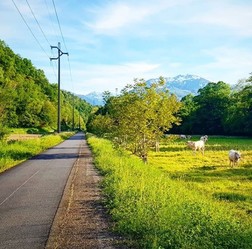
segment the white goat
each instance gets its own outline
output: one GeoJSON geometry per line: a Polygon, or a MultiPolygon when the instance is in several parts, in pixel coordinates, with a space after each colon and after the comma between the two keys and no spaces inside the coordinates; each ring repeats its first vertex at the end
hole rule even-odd
{"type": "Polygon", "coordinates": [[[179,134],[180,139],[186,139],[187,138],[186,135],[181,134],[180,136],[179,134]]]}
{"type": "Polygon", "coordinates": [[[241,157],[241,153],[238,151],[232,149],[232,150],[229,151],[229,161],[230,161],[229,165],[233,167],[234,166],[238,163],[241,157]]]}
{"type": "Polygon", "coordinates": [[[200,140],[204,141],[205,143],[208,139],[208,136],[206,135],[202,136],[201,136],[200,140]]]}
{"type": "Polygon", "coordinates": [[[181,138],[179,139],[190,139],[192,137],[190,135],[186,135],[182,134],[178,136],[181,138]]]}
{"type": "Polygon", "coordinates": [[[203,156],[204,154],[205,146],[205,142],[204,140],[200,140],[198,141],[189,141],[187,142],[187,146],[193,150],[195,155],[196,153],[197,149],[198,150],[200,151],[201,149],[203,156]]]}

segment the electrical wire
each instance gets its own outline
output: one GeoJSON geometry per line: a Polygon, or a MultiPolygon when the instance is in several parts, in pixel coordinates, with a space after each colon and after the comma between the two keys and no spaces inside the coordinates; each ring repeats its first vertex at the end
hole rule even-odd
{"type": "MultiPolygon", "coordinates": [[[[52,0],[52,1],[54,8],[55,13],[58,24],[62,39],[65,49],[68,51],[65,41],[61,27],[59,19],[57,12],[56,7],[54,0],[52,0]]],[[[70,80],[72,85],[73,91],[74,93],[74,89],[72,77],[72,72],[69,58],[69,54],[68,56],[68,64],[69,68],[70,80]]]]}
{"type": "Polygon", "coordinates": [[[48,4],[47,0],[44,0],[48,14],[50,20],[51,28],[52,32],[54,33],[55,37],[58,36],[57,31],[56,33],[55,23],[53,21],[53,17],[49,7],[48,4]]]}
{"type": "Polygon", "coordinates": [[[50,46],[50,44],[42,28],[41,27],[41,26],[38,21],[28,1],[29,0],[26,0],[26,2],[35,20],[39,28],[43,35],[49,46],[50,46]]]}
{"type": "MultiPolygon", "coordinates": [[[[14,0],[12,0],[12,1],[14,5],[21,17],[27,27],[38,44],[41,49],[50,60],[50,57],[45,50],[34,33],[31,28],[28,24],[21,12],[14,0]]],[[[40,30],[48,44],[50,47],[50,43],[43,30],[30,5],[28,1],[29,0],[26,0],[26,2],[40,30]]],[[[52,0],[53,6],[60,32],[63,42],[65,49],[67,50],[66,42],[65,41],[61,27],[55,4],[54,0],[52,0]]],[[[74,88],[73,85],[72,72],[69,57],[68,55],[68,62],[70,78],[71,83],[73,88],[74,88]]],[[[53,71],[55,78],[57,78],[56,75],[54,65],[56,64],[50,63],[53,69],[53,71]]],[[[46,1],[47,8],[48,10],[48,6],[46,1]]]]}
{"type": "MultiPolygon", "coordinates": [[[[29,0],[26,0],[26,2],[36,22],[40,30],[43,35],[49,46],[50,48],[50,43],[45,34],[45,33],[42,28],[35,15],[34,12],[31,7],[28,1],[29,0]]],[[[55,64],[51,63],[50,62],[51,67],[52,67],[55,78],[56,80],[57,78],[55,70],[55,64]]]]}
{"type": "Polygon", "coordinates": [[[73,94],[74,92],[74,86],[72,76],[72,72],[70,63],[69,56],[68,57],[68,63],[70,76],[70,80],[72,85],[73,94]]]}
{"type": "Polygon", "coordinates": [[[50,57],[42,46],[37,38],[28,24],[25,19],[21,12],[16,4],[14,0],[12,0],[12,2],[19,13],[22,19],[29,30],[36,41],[41,49],[46,55],[49,59],[50,57]]]}
{"type": "Polygon", "coordinates": [[[55,13],[59,28],[63,42],[64,45],[66,50],[68,50],[66,46],[65,40],[63,34],[60,23],[57,12],[54,0],[52,0],[52,1],[54,8],[55,13]]]}

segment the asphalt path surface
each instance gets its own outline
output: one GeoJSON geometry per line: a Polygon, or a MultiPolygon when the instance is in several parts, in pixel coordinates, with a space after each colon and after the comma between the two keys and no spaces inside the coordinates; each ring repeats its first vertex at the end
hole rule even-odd
{"type": "Polygon", "coordinates": [[[62,196],[68,177],[75,162],[77,160],[81,142],[84,138],[83,133],[78,133],[69,139],[37,156],[1,174],[0,175],[0,249],[35,249],[44,248],[49,235],[50,229],[62,196]]]}

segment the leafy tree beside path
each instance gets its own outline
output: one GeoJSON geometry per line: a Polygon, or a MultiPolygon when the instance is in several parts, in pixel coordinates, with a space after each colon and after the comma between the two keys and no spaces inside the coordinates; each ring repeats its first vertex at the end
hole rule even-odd
{"type": "Polygon", "coordinates": [[[121,92],[120,96],[110,96],[109,92],[105,97],[105,106],[98,111],[97,115],[92,118],[88,126],[91,131],[99,135],[105,136],[113,139],[116,144],[125,148],[142,158],[146,162],[148,155],[148,150],[155,145],[157,150],[159,141],[162,135],[171,128],[174,123],[179,124],[180,119],[176,115],[180,108],[181,104],[175,95],[164,89],[164,79],[160,77],[159,82],[148,87],[144,80],[135,80],[135,84],[126,86],[121,92]]]}

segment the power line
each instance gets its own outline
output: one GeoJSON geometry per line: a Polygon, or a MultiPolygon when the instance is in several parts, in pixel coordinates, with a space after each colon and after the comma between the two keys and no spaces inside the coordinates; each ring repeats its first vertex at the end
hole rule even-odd
{"type": "Polygon", "coordinates": [[[45,53],[48,58],[50,58],[50,57],[46,52],[35,35],[30,27],[23,16],[21,12],[16,4],[14,0],[12,0],[13,3],[15,7],[19,13],[22,19],[31,33],[34,38],[43,52],[45,53]]]}
{"type": "MultiPolygon", "coordinates": [[[[50,57],[46,52],[40,43],[30,27],[26,21],[24,17],[21,12],[17,6],[14,1],[12,1],[18,11],[24,22],[28,28],[39,45],[40,47],[47,56],[47,57],[51,58],[50,57]]],[[[36,22],[39,28],[48,44],[50,47],[50,43],[45,34],[34,13],[28,1],[29,0],[26,0],[26,2],[36,22]]],[[[57,78],[55,70],[53,63],[50,63],[51,68],[52,67],[55,78],[56,80],[57,78]]]]}
{"type": "Polygon", "coordinates": [[[52,30],[55,36],[58,36],[57,31],[56,33],[55,23],[54,23],[52,14],[50,10],[50,7],[48,5],[47,0],[44,0],[47,10],[50,21],[51,26],[51,30],[52,30]]]}
{"type": "Polygon", "coordinates": [[[52,0],[52,1],[54,8],[55,13],[57,20],[59,28],[63,42],[66,50],[68,50],[66,46],[65,40],[63,35],[60,23],[57,12],[54,0],[52,0]]]}
{"type": "Polygon", "coordinates": [[[29,0],[26,0],[26,2],[35,20],[39,28],[43,35],[49,46],[50,46],[50,44],[45,34],[38,21],[28,1],[29,0]]]}
{"type": "MultiPolygon", "coordinates": [[[[21,17],[23,21],[27,27],[38,44],[41,49],[50,60],[50,57],[41,44],[29,25],[25,19],[19,8],[15,2],[14,0],[12,0],[12,1],[14,5],[21,17]]],[[[34,13],[34,12],[31,7],[28,1],[29,0],[26,0],[26,2],[39,28],[45,39],[49,45],[50,47],[50,43],[46,36],[44,31],[43,30],[34,13]]],[[[62,31],[60,25],[59,20],[56,9],[54,1],[53,3],[55,12],[60,30],[61,34],[65,46],[66,48],[65,42],[62,31]]],[[[57,78],[55,70],[54,65],[53,63],[50,63],[51,67],[52,67],[55,78],[57,78]]],[[[70,63],[68,58],[69,68],[71,80],[72,82],[72,77],[70,63]]],[[[48,4],[47,7],[48,9],[48,4]]]]}
{"type": "Polygon", "coordinates": [[[72,78],[72,72],[70,64],[69,55],[68,56],[68,63],[69,67],[70,77],[71,83],[73,81],[72,78]]]}
{"type": "MultiPolygon", "coordinates": [[[[65,41],[61,27],[59,19],[57,12],[56,7],[54,0],[52,0],[52,1],[54,8],[55,13],[59,28],[61,35],[64,45],[65,49],[68,50],[66,45],[65,41]]],[[[69,57],[68,55],[68,64],[69,68],[70,78],[72,85],[73,88],[72,74],[70,62],[69,57]]]]}

